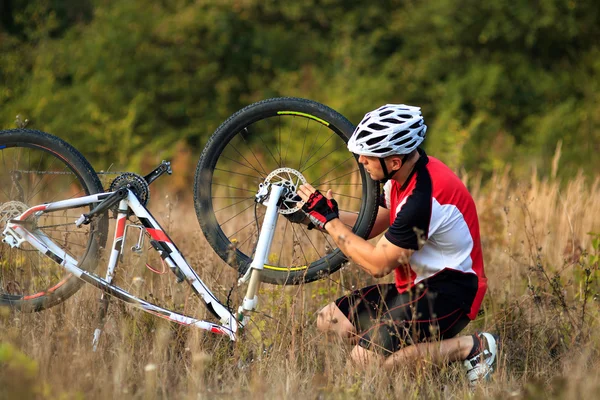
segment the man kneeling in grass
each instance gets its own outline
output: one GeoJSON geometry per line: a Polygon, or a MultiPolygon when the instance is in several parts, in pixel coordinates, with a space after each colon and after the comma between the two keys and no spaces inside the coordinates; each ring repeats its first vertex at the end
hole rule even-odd
{"type": "Polygon", "coordinates": [[[497,335],[482,333],[465,336],[457,336],[477,314],[487,288],[480,242],[478,217],[472,197],[460,179],[442,162],[426,154],[419,146],[423,142],[427,128],[419,108],[403,105],[386,105],[366,114],[354,132],[348,144],[349,150],[359,156],[358,160],[373,179],[384,182],[383,196],[371,238],[387,230],[383,237],[374,245],[351,232],[354,215],[340,212],[329,190],[325,196],[308,184],[300,187],[297,194],[305,201],[303,211],[309,216],[306,221],[329,233],[342,252],[368,273],[378,278],[395,272],[395,284],[380,284],[362,288],[329,304],[318,313],[318,328],[323,331],[332,331],[356,343],[351,353],[352,360],[361,365],[381,363],[388,368],[428,355],[437,363],[463,361],[471,384],[489,377],[496,367],[499,343],[497,335]]]}

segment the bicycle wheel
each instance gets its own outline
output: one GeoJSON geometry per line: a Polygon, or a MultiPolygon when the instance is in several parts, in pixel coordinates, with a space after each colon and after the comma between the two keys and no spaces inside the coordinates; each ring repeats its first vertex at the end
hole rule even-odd
{"type": "MultiPolygon", "coordinates": [[[[78,151],[61,139],[43,132],[23,129],[0,131],[0,228],[3,232],[7,221],[21,214],[30,207],[44,203],[73,198],[103,192],[102,186],[94,170],[78,151]]],[[[39,311],[60,303],[77,291],[84,283],[27,243],[23,243],[19,248],[12,248],[3,241],[0,245],[0,305],[13,307],[25,311],[39,311]]],[[[34,217],[36,228],[78,261],[81,269],[91,270],[95,269],[99,249],[105,245],[108,226],[106,215],[89,225],[76,228],[74,222],[81,214],[89,210],[90,207],[71,209],[46,213],[34,217]]]]}
{"type": "MultiPolygon", "coordinates": [[[[353,125],[339,113],[317,102],[296,98],[274,98],[250,105],[234,114],[218,128],[209,140],[200,157],[195,176],[194,197],[197,216],[205,237],[218,255],[230,265],[244,273],[251,261],[266,208],[254,201],[260,182],[286,181],[296,188],[301,181],[301,177],[323,192],[332,188],[334,198],[338,201],[340,210],[355,218],[352,230],[363,238],[369,234],[377,214],[379,185],[370,179],[354,155],[347,150],[346,144],[354,129],[353,125]]],[[[332,239],[326,233],[316,230],[309,230],[302,224],[292,223],[280,214],[268,259],[263,272],[263,281],[276,284],[294,284],[316,280],[339,269],[346,259],[332,239]]]]}

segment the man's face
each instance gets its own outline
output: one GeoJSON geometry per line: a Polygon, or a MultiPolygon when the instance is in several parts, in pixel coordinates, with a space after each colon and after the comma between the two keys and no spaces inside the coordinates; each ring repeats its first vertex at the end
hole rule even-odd
{"type": "MultiPolygon", "coordinates": [[[[384,173],[381,164],[380,159],[376,157],[360,155],[358,161],[363,165],[365,169],[372,179],[378,181],[384,179],[384,173]]],[[[389,172],[399,169],[402,165],[401,158],[396,155],[385,157],[384,161],[389,172]]]]}
{"type": "Polygon", "coordinates": [[[363,165],[365,169],[372,179],[377,181],[383,179],[384,175],[379,158],[371,156],[360,155],[358,161],[363,165]]]}

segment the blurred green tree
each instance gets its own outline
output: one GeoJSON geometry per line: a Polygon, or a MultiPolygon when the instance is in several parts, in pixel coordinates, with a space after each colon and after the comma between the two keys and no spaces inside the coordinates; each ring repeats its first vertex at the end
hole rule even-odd
{"type": "Polygon", "coordinates": [[[600,40],[600,3],[590,0],[540,0],[535,2],[432,0],[389,0],[368,3],[352,0],[310,0],[288,3],[260,0],[193,1],[189,0],[124,2],[113,0],[5,0],[0,2],[0,120],[9,127],[17,113],[24,114],[36,127],[65,137],[96,163],[96,168],[105,168],[113,162],[133,168],[144,160],[167,157],[183,143],[197,154],[213,130],[233,112],[254,101],[280,95],[307,97],[327,104],[357,123],[364,113],[385,103],[404,103],[422,106],[429,128],[427,148],[454,167],[489,174],[511,162],[517,174],[528,174],[534,164],[542,174],[549,174],[557,143],[563,143],[558,174],[567,178],[582,169],[593,175],[599,170],[600,122],[599,104],[600,40]]]}

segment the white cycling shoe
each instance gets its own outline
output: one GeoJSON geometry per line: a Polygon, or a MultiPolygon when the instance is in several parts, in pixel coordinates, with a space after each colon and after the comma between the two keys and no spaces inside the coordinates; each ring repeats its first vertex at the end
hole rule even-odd
{"type": "Polygon", "coordinates": [[[486,381],[490,379],[491,375],[497,368],[498,353],[500,345],[498,336],[486,332],[478,334],[482,350],[476,355],[471,358],[464,361],[464,365],[467,371],[467,375],[470,385],[473,386],[482,381],[486,381]]]}

